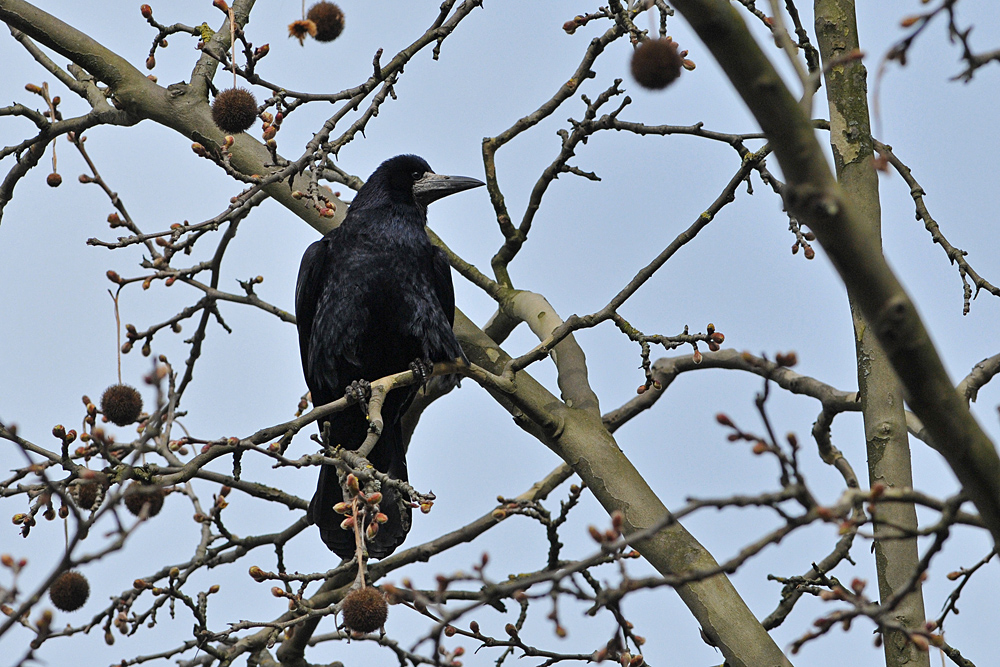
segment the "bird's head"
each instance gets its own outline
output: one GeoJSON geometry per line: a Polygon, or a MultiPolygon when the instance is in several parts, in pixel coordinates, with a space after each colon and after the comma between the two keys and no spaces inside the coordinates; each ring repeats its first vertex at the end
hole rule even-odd
{"type": "Polygon", "coordinates": [[[436,174],[425,160],[415,155],[400,155],[384,161],[367,181],[366,186],[379,184],[392,200],[401,203],[413,203],[425,206],[434,201],[454,193],[484,185],[484,183],[474,178],[436,174]]]}

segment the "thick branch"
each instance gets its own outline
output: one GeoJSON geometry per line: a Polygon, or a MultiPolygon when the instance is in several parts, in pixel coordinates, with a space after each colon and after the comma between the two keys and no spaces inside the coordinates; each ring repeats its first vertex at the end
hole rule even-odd
{"type": "MultiPolygon", "coordinates": [[[[818,0],[815,4],[817,39],[824,64],[830,113],[830,137],[838,179],[845,194],[856,204],[858,213],[879,236],[881,217],[877,174],[875,168],[867,98],[866,71],[860,59],[848,60],[843,57],[860,49],[854,0],[818,0]]],[[[909,488],[913,485],[906,419],[900,387],[887,358],[863,315],[858,311],[852,299],[851,307],[854,325],[859,389],[866,437],[870,486],[880,484],[889,488],[909,488]]],[[[879,508],[879,521],[874,524],[876,569],[880,595],[883,604],[909,582],[919,563],[917,541],[913,534],[917,527],[916,511],[912,504],[898,503],[879,508]]],[[[929,655],[909,642],[905,633],[894,630],[886,633],[884,648],[887,667],[909,665],[929,667],[929,655]]],[[[902,599],[894,611],[894,618],[907,628],[918,629],[925,623],[925,610],[919,581],[913,583],[913,592],[902,599]]]]}

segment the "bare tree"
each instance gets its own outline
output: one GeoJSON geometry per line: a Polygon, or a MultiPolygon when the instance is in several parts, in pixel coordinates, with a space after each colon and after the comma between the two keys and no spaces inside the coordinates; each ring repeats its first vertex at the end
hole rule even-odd
{"type": "MultiPolygon", "coordinates": [[[[917,215],[960,271],[967,313],[974,292],[1000,293],[945,236],[929,212],[917,179],[896,152],[872,135],[865,71],[852,0],[816,0],[814,32],[805,26],[793,1],[760,10],[753,1],[696,0],[620,2],[567,18],[562,30],[578,41],[579,60],[541,104],[524,101],[524,116],[482,141],[482,157],[493,220],[502,237],[487,273],[462,257],[428,229],[461,278],[495,302],[495,314],[480,326],[460,311],[454,326],[470,364],[437,366],[435,374],[459,372],[511,415],[516,426],[563,461],[518,496],[502,495],[488,512],[420,544],[412,540],[389,558],[368,564],[362,546],[385,485],[393,485],[419,510],[431,513],[438,496],[373,471],[363,457],[308,435],[323,416],[354,407],[347,398],[311,408],[305,397],[284,397],[299,412],[272,426],[234,418],[231,438],[207,435],[185,425],[207,406],[188,400],[214,327],[230,330],[221,306],[244,306],[258,318],[294,323],[287,298],[272,304],[258,294],[259,276],[239,281],[240,291],[225,291],[223,266],[240,227],[270,199],[321,233],[340,224],[349,205],[335,189],[356,191],[364,181],[341,164],[338,153],[367,130],[420,55],[447,58],[447,45],[484,11],[477,0],[444,0],[431,23],[394,54],[375,47],[369,73],[338,92],[302,92],[272,80],[269,45],[256,45],[252,0],[214,1],[216,27],[159,22],[171,9],[144,5],[121,20],[149,29],[148,71],[174,40],[198,40],[187,80],[163,86],[109,46],[23,0],[0,0],[0,15],[18,44],[37,62],[39,80],[0,115],[31,121],[35,129],[1,151],[0,216],[23,180],[51,158],[50,187],[60,186],[55,149],[70,146],[88,167],[79,182],[99,187],[113,206],[106,229],[86,242],[119,256],[141,248],[139,268],[107,270],[117,318],[120,298],[157,286],[183,285],[187,305],[169,312],[151,296],[152,324],[125,324],[121,351],[155,358],[143,382],[156,399],[146,410],[113,393],[83,400],[84,415],[46,414],[53,422],[80,420],[82,428],[53,427],[54,444],[20,434],[10,414],[0,424],[13,469],[0,491],[25,542],[4,539],[0,635],[21,642],[11,664],[28,664],[49,649],[101,631],[109,644],[125,636],[130,665],[157,659],[193,664],[307,665],[326,653],[346,659],[369,643],[399,664],[460,664],[467,649],[496,663],[528,655],[541,665],[608,660],[641,666],[646,638],[669,645],[666,627],[636,628],[622,606],[641,590],[674,589],[702,632],[731,667],[789,664],[801,647],[859,619],[875,628],[888,665],[928,664],[932,646],[960,665],[972,665],[942,634],[968,581],[992,558],[1000,531],[1000,457],[967,404],[1000,369],[1000,353],[984,359],[955,388],[912,300],[881,254],[878,170],[896,172],[909,189],[917,215]],[[806,259],[825,251],[847,288],[855,333],[858,390],[795,372],[796,353],[751,354],[727,347],[723,327],[678,325],[678,334],[647,333],[653,318],[628,309],[662,267],[757,182],[784,208],[794,249],[806,259]],[[601,178],[578,164],[576,151],[612,130],[645,140],[682,135],[734,150],[729,180],[700,214],[596,311],[562,317],[545,295],[516,284],[512,272],[557,177],[601,178]],[[777,464],[776,486],[717,497],[694,497],[670,509],[615,440],[617,429],[652,410],[681,375],[715,367],[759,378],[755,426],[737,422],[721,404],[716,420],[728,439],[777,464]],[[235,195],[197,222],[143,221],[105,179],[85,143],[94,127],[132,127],[148,119],[190,140],[193,160],[209,160],[235,195]],[[620,43],[657,56],[631,62],[638,81],[697,76],[691,44],[676,45],[667,34],[682,19],[695,31],[756,119],[761,131],[741,132],[633,121],[624,80],[599,75],[595,64],[620,43]],[[78,574],[130,548],[137,533],[155,528],[162,505],[189,501],[200,532],[184,560],[130,565],[127,587],[68,623],[44,601],[75,611],[88,597],[78,574]],[[286,567],[285,551],[311,536],[304,509],[318,465],[336,465],[354,499],[343,526],[359,537],[358,557],[328,570],[317,557],[305,574],[286,567]],[[728,577],[785,538],[824,523],[838,529],[819,558],[805,556],[797,573],[773,576],[784,587],[765,618],[758,618],[728,577]],[[632,345],[628,362],[642,370],[637,396],[603,413],[580,334],[597,327],[618,331],[632,345]],[[526,555],[518,575],[498,575],[487,555],[462,569],[447,557],[459,544],[487,544],[492,530],[514,516],[541,524],[547,553],[526,555]],[[703,510],[747,508],[771,511],[774,526],[758,532],[735,553],[718,560],[684,525],[703,510]],[[994,551],[968,557],[939,616],[928,619],[920,585],[957,526],[989,536],[994,551]],[[504,156],[559,113],[579,115],[558,131],[560,143],[516,208],[504,178],[504,156]],[[217,584],[202,586],[208,571],[240,563],[240,587],[269,586],[288,608],[277,615],[249,606],[232,614],[216,612],[217,584]],[[960,493],[940,498],[913,488],[910,442],[938,450],[961,483],[960,493]],[[868,488],[833,440],[831,425],[844,412],[862,412],[868,456],[868,488]],[[782,428],[770,409],[775,394],[801,395],[819,402],[811,444],[782,428]],[[55,564],[28,587],[18,583],[34,565],[33,540],[59,516],[65,525],[65,546],[55,564]],[[825,612],[785,650],[771,636],[805,597],[822,600],[825,612]],[[261,132],[233,126],[219,102],[230,78],[256,92],[246,126],[261,118],[261,132]],[[148,652],[141,638],[167,614],[188,618],[194,629],[161,651],[148,652]],[[570,604],[612,619],[610,638],[566,637],[570,604]],[[229,527],[233,512],[261,516],[283,506],[283,529],[242,536],[229,527]],[[421,629],[412,643],[380,630],[383,597],[421,629]],[[806,462],[818,459],[836,471],[838,498],[831,502],[806,478],[806,462]],[[607,515],[591,518],[587,549],[567,535],[587,498],[596,499],[607,515]],[[157,351],[158,340],[192,323],[180,364],[157,351]],[[775,42],[793,83],[785,83],[747,25],[775,42]],[[878,595],[844,565],[872,557],[874,551],[878,595]],[[411,581],[414,564],[431,560],[438,569],[432,587],[411,581]],[[815,96],[827,94],[829,120],[814,119],[815,96]],[[525,347],[510,336],[523,323],[537,341],[525,347]],[[353,592],[372,586],[379,591],[363,610],[353,592]],[[536,379],[545,362],[554,370],[557,390],[536,379]],[[489,607],[511,616],[500,623],[484,620],[489,607]],[[828,166],[820,142],[830,142],[836,169],[828,166]],[[108,423],[138,426],[134,435],[115,431],[108,423]],[[294,128],[311,138],[285,141],[294,128]]],[[[965,81],[998,56],[975,51],[955,14],[956,0],[945,0],[902,22],[907,34],[886,57],[905,65],[910,47],[938,15],[961,47],[965,81]]],[[[339,34],[346,19],[327,6],[327,13],[288,17],[299,41],[339,34]]],[[[424,387],[405,419],[408,438],[423,415],[448,409],[434,381],[424,387]]],[[[376,425],[384,393],[418,381],[407,371],[375,382],[368,414],[376,425]]]]}

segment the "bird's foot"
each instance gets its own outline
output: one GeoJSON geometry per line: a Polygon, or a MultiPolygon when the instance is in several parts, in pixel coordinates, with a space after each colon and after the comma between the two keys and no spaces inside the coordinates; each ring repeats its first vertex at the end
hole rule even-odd
{"type": "Polygon", "coordinates": [[[416,359],[409,364],[409,368],[416,375],[419,380],[421,387],[426,388],[428,382],[433,372],[433,363],[428,359],[416,359]]]}
{"type": "Polygon", "coordinates": [[[345,396],[350,400],[359,404],[365,415],[368,415],[368,400],[371,395],[371,385],[369,381],[363,379],[354,381],[345,388],[345,396]]]}

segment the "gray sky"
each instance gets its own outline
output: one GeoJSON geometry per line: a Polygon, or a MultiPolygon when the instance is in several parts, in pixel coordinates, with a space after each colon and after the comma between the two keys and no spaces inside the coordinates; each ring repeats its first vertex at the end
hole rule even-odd
{"type": "MultiPolygon", "coordinates": [[[[61,188],[46,187],[48,156],[20,184],[0,223],[0,418],[37,443],[51,446],[54,423],[79,429],[82,394],[95,398],[116,379],[114,318],[105,270],[139,276],[140,248],[112,252],[84,245],[87,237],[115,238],[104,220],[113,208],[97,187],[76,182],[86,167],[71,144],[57,142],[61,188]]],[[[694,243],[684,248],[623,308],[623,316],[646,333],[673,334],[714,322],[731,347],[758,352],[797,351],[800,371],[847,391],[856,388],[853,336],[845,292],[821,249],[812,263],[788,251],[794,241],[777,198],[754,176],[752,197],[743,190],[694,243]]],[[[580,146],[572,163],[603,178],[599,184],[566,174],[550,187],[525,248],[510,269],[516,287],[544,293],[562,317],[595,311],[708,206],[740,165],[729,146],[686,137],[647,138],[605,133],[580,146]]],[[[596,4],[486,2],[445,41],[439,62],[424,51],[411,62],[377,117],[338,157],[343,169],[365,178],[384,158],[408,151],[424,156],[438,172],[482,177],[481,138],[498,134],[553,95],[574,70],[602,23],[565,35],[561,24],[596,4]]],[[[880,84],[878,137],[912,168],[944,233],[988,280],[1000,280],[1000,228],[994,219],[1000,132],[995,121],[1000,67],[984,67],[969,86],[948,80],[962,68],[941,24],[932,26],[911,51],[908,67],[888,66],[880,84]]],[[[723,410],[748,430],[760,430],[752,402],[759,379],[721,370],[683,375],[653,410],[615,434],[618,442],[669,508],[691,496],[714,497],[776,488],[775,464],[727,442],[713,415],[723,410]]],[[[498,494],[517,495],[559,463],[553,454],[515,427],[502,409],[470,380],[424,415],[409,452],[411,481],[440,498],[432,514],[418,517],[406,545],[417,544],[489,511],[498,494]]],[[[202,438],[243,435],[290,418],[304,389],[293,327],[251,308],[220,304],[232,335],[212,324],[185,403],[185,427],[202,438]]],[[[147,121],[134,128],[94,128],[86,145],[102,174],[146,232],[214,217],[241,188],[208,161],[195,158],[185,137],[147,121]]],[[[286,25],[300,14],[297,2],[259,3],[246,32],[255,45],[272,45],[258,72],[293,89],[327,93],[364,81],[378,46],[390,55],[419,35],[437,14],[438,2],[344,1],[346,32],[332,45],[286,39],[286,25]]],[[[880,177],[886,255],[916,301],[956,383],[981,359],[996,353],[1000,302],[984,293],[963,318],[961,278],[913,215],[908,188],[897,175],[880,177]]],[[[599,59],[582,91],[592,98],[620,77],[633,101],[620,117],[650,124],[704,124],[710,130],[748,133],[757,127],[683,19],[674,17],[669,31],[699,66],[662,94],[643,91],[628,78],[629,44],[619,40],[599,59]]],[[[222,288],[239,292],[236,280],[263,274],[260,297],[291,311],[297,262],[317,233],[281,207],[268,201],[243,222],[225,261],[222,288]]],[[[85,610],[56,619],[79,623],[107,600],[165,562],[186,560],[198,533],[190,504],[176,493],[160,516],[139,531],[126,551],[85,569],[93,589],[85,610]]],[[[644,653],[651,664],[715,665],[722,656],[700,640],[695,622],[671,590],[656,590],[625,599],[624,611],[648,641],[644,653]]],[[[488,572],[497,579],[542,565],[544,529],[515,516],[486,539],[405,571],[417,585],[432,586],[434,574],[469,568],[485,548],[494,557],[488,572]]],[[[769,548],[732,577],[739,591],[760,618],[775,608],[781,590],[765,576],[799,574],[827,553],[836,539],[834,527],[817,525],[769,548]]],[[[498,153],[498,174],[509,207],[518,219],[539,172],[559,153],[557,130],[584,113],[579,97],[498,153]]],[[[457,253],[483,270],[502,241],[484,188],[433,204],[429,224],[457,253]]],[[[37,3],[141,67],[153,36],[134,3],[37,3]]],[[[604,412],[629,400],[642,380],[637,349],[610,324],[578,334],[604,412]]],[[[993,563],[974,577],[947,626],[946,639],[979,665],[1000,652],[995,626],[997,568],[993,563]]],[[[100,633],[46,643],[40,657],[55,665],[86,652],[88,664],[103,664],[173,646],[189,634],[190,620],[180,609],[176,621],[161,613],[157,628],[107,648],[100,633]]],[[[195,580],[223,585],[209,620],[271,619],[285,606],[245,575],[250,563],[273,570],[273,555],[263,554],[195,580]]],[[[837,500],[840,476],[817,460],[808,435],[819,405],[777,392],[769,406],[778,432],[796,432],[804,442],[804,471],[824,501],[837,500]]],[[[766,512],[699,513],[685,524],[719,560],[727,558],[776,524],[766,512]]],[[[23,84],[50,81],[67,117],[85,108],[8,37],[0,39],[1,97],[39,107],[23,84]]],[[[863,4],[859,21],[872,90],[881,56],[900,35],[899,19],[924,7],[913,1],[863,4]]],[[[991,548],[987,534],[958,528],[924,585],[927,614],[935,617],[952,586],[944,574],[977,561],[991,548]]],[[[807,645],[793,662],[798,665],[880,664],[867,622],[807,645]]],[[[570,638],[559,641],[541,616],[525,638],[536,645],[584,652],[599,648],[612,634],[611,616],[584,617],[582,607],[561,607],[570,638]]],[[[143,328],[170,316],[200,296],[180,284],[168,289],[157,283],[146,293],[132,286],[121,294],[122,320],[143,328]]],[[[58,561],[63,532],[56,523],[39,525],[25,542],[9,522],[0,531],[0,551],[30,558],[24,590],[58,561]]],[[[938,497],[956,492],[957,483],[936,452],[913,440],[914,486],[938,497]]],[[[291,517],[235,495],[229,527],[239,535],[283,527],[291,517]]],[[[332,109],[318,103],[295,113],[277,136],[281,153],[293,158],[332,109]]],[[[162,86],[189,77],[195,39],[174,34],[153,70],[162,86]]],[[[322,571],[336,564],[311,528],[288,546],[289,570],[322,571]]],[[[585,525],[608,523],[602,509],[588,496],[564,533],[568,554],[579,557],[594,550],[585,525]]],[[[220,16],[209,1],[152,4],[158,21],[218,25],[220,16]]],[[[866,482],[861,416],[848,414],[835,421],[834,440],[866,482]]],[[[278,484],[308,499],[315,471],[276,471],[246,456],[244,476],[278,484]]],[[[966,0],[959,6],[982,50],[996,47],[1000,21],[987,5],[966,0]]],[[[805,599],[774,636],[784,648],[830,606],[805,599]]],[[[480,325],[495,311],[490,298],[455,275],[459,307],[480,325]]],[[[429,628],[427,620],[396,606],[386,629],[405,643],[429,628]]],[[[974,412],[995,441],[1000,390],[994,383],[981,391],[974,412]]],[[[371,647],[330,643],[307,658],[362,664],[371,647]]],[[[182,334],[159,333],[152,350],[181,366],[192,322],[182,334]]],[[[835,574],[875,581],[867,543],[856,543],[857,568],[842,564],[835,574]]],[[[123,378],[154,397],[140,382],[151,363],[135,352],[123,358],[123,378]]],[[[13,145],[32,132],[27,120],[5,118],[0,125],[0,145],[13,145]]],[[[495,634],[517,615],[485,610],[472,616],[495,634]]],[[[536,344],[523,326],[503,346],[514,357],[536,344]]],[[[0,470],[24,465],[20,453],[7,442],[0,446],[0,470]]],[[[15,631],[0,641],[0,655],[16,655],[27,634],[15,631]]],[[[532,375],[554,388],[554,370],[545,362],[530,367],[532,375]]],[[[301,434],[289,454],[303,456],[313,444],[301,434]]],[[[486,649],[465,664],[484,664],[499,653],[486,649]]],[[[821,90],[813,116],[828,115],[821,90]]],[[[229,74],[218,73],[216,85],[230,86],[229,74]]],[[[9,500],[8,515],[25,509],[9,500]]],[[[778,49],[769,53],[787,72],[778,49]]]]}

